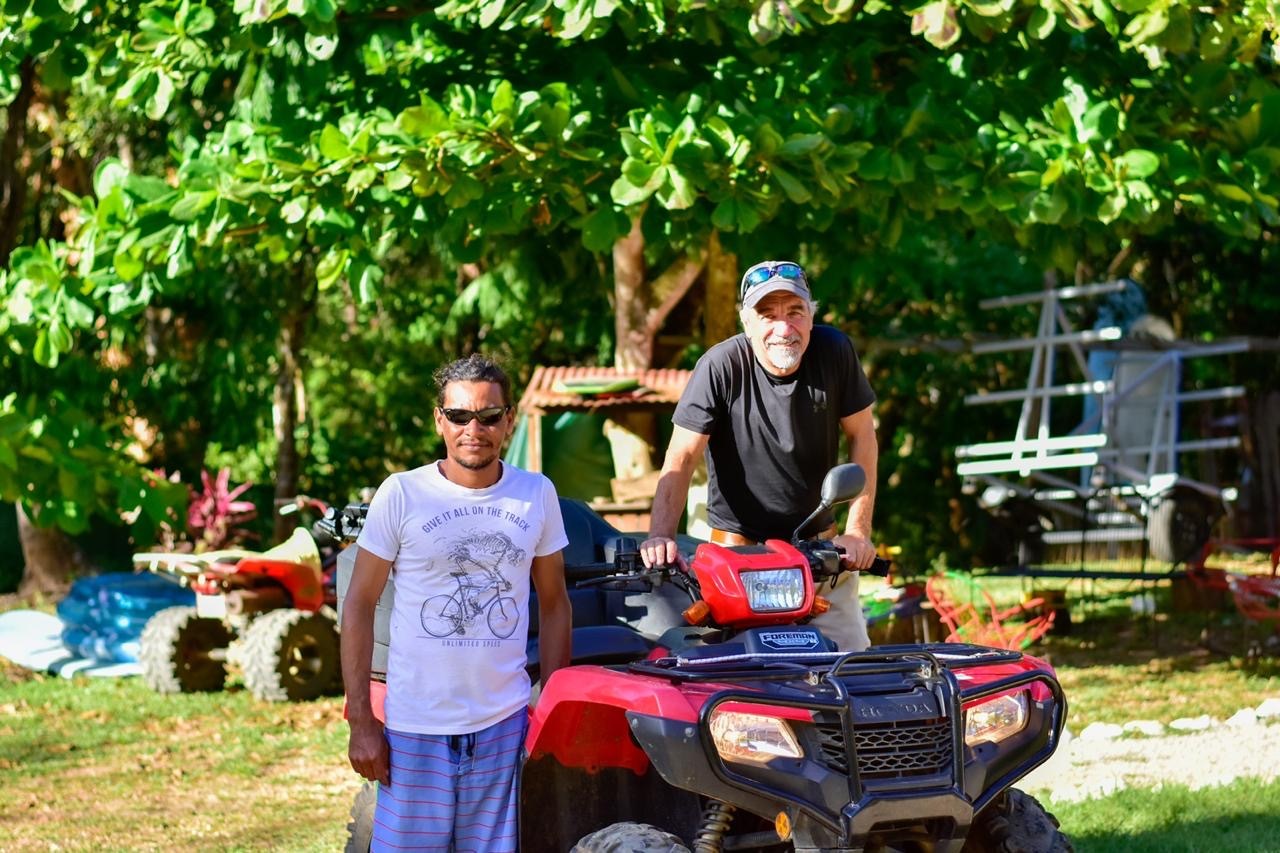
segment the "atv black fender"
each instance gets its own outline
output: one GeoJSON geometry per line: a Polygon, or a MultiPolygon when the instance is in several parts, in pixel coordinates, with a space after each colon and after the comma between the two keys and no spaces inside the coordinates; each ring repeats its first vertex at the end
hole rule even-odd
{"type": "Polygon", "coordinates": [[[521,853],[562,853],[591,832],[614,823],[626,821],[655,824],[682,837],[691,838],[699,823],[700,803],[696,795],[672,786],[657,773],[632,733],[627,711],[638,707],[652,715],[685,720],[685,726],[696,733],[697,711],[682,692],[662,679],[642,678],[610,667],[583,665],[560,670],[550,677],[533,713],[521,780],[520,801],[521,853]]]}

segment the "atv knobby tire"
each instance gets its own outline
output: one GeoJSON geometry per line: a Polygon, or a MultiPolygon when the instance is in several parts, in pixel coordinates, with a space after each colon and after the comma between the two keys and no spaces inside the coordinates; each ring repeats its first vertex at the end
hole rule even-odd
{"type": "Polygon", "coordinates": [[[1034,797],[1015,789],[1008,789],[985,808],[976,818],[961,853],[1072,853],[1073,847],[1067,838],[1059,830],[1059,823],[1034,797]]]}
{"type": "Polygon", "coordinates": [[[373,831],[373,823],[376,806],[378,786],[372,782],[365,782],[356,794],[350,812],[351,821],[347,825],[348,836],[343,853],[366,853],[370,850],[373,831]]]}
{"type": "Polygon", "coordinates": [[[304,701],[313,699],[330,691],[338,680],[341,667],[337,626],[328,614],[290,609],[282,609],[268,612],[256,618],[244,633],[243,645],[239,655],[246,687],[257,698],[267,701],[304,701]]]}
{"type": "Polygon", "coordinates": [[[676,836],[648,824],[624,822],[616,823],[585,836],[572,848],[571,853],[689,853],[689,848],[676,836]]]}
{"type": "Polygon", "coordinates": [[[194,607],[171,607],[159,611],[148,620],[140,637],[139,661],[144,682],[157,692],[166,693],[218,691],[223,688],[226,676],[225,658],[216,659],[210,654],[217,650],[225,650],[232,638],[231,630],[219,620],[198,617],[194,607]]]}

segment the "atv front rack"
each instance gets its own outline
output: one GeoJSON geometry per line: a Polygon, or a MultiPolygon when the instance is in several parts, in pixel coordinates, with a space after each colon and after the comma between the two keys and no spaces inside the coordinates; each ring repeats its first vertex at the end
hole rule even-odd
{"type": "MultiPolygon", "coordinates": [[[[683,683],[736,684],[713,695],[701,707],[697,729],[701,749],[666,770],[674,778],[697,778],[690,790],[744,806],[760,814],[775,814],[783,803],[794,819],[807,823],[809,837],[826,839],[821,848],[861,849],[880,828],[928,815],[941,850],[958,850],[975,815],[1019,777],[1049,758],[1058,744],[1067,707],[1059,685],[1047,672],[1036,667],[962,686],[972,678],[955,675],[967,669],[1015,664],[1023,660],[1021,653],[960,644],[885,646],[868,652],[730,655],[699,659],[676,656],[629,664],[631,671],[683,683]],[[785,773],[766,771],[721,759],[711,734],[711,716],[726,703],[752,706],[752,713],[768,714],[769,706],[811,712],[815,731],[805,760],[816,760],[837,778],[817,785],[812,771],[785,773]],[[965,707],[981,700],[1034,685],[1044,688],[1038,701],[1030,697],[1031,713],[1023,735],[1006,745],[965,743],[965,707]],[[904,755],[917,763],[909,772],[896,772],[904,755]]],[[[656,765],[666,764],[663,744],[678,736],[677,723],[630,714],[634,732],[656,765]]]]}
{"type": "Polygon", "coordinates": [[[806,652],[748,653],[709,657],[689,657],[677,655],[630,663],[629,667],[635,672],[668,678],[676,682],[721,681],[738,678],[756,680],[783,680],[796,678],[798,674],[812,673],[823,680],[847,676],[905,673],[927,667],[926,677],[939,677],[943,669],[951,670],[1021,661],[1022,653],[965,644],[937,644],[878,646],[874,651],[854,652],[806,652]]]}

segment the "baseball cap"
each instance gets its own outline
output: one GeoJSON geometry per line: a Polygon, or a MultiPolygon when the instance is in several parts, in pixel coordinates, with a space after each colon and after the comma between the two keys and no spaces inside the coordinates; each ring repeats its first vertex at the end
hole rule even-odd
{"type": "Polygon", "coordinates": [[[781,291],[791,293],[807,300],[812,299],[804,269],[799,264],[789,261],[765,261],[754,265],[745,272],[740,283],[739,300],[744,308],[752,308],[768,294],[781,291]]]}

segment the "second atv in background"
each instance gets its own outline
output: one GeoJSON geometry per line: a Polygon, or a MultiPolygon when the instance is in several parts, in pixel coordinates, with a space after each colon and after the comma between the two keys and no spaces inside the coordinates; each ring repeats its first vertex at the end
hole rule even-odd
{"type": "MultiPolygon", "coordinates": [[[[263,552],[240,549],[226,549],[198,554],[176,553],[143,553],[133,556],[137,567],[172,576],[196,593],[195,607],[169,607],[152,616],[141,635],[139,658],[144,682],[161,693],[218,691],[224,687],[229,663],[239,664],[246,688],[257,698],[268,701],[305,701],[341,689],[340,657],[333,572],[338,546],[329,539],[321,543],[301,526],[287,540],[263,552]]],[[[325,512],[325,504],[305,497],[305,508],[325,512]]]]}

